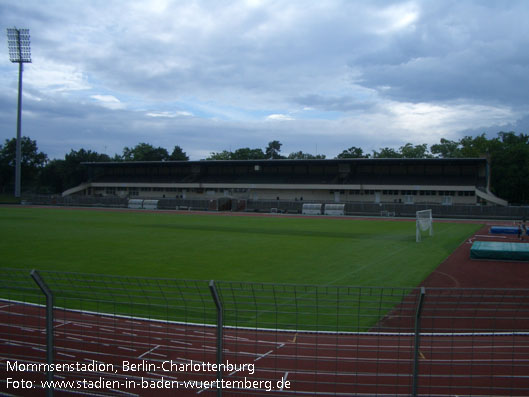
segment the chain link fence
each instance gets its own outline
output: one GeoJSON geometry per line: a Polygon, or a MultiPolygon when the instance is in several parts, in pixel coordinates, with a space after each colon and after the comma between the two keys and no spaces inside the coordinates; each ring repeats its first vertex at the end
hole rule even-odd
{"type": "Polygon", "coordinates": [[[128,277],[1,268],[0,273],[0,342],[2,377],[0,392],[6,395],[66,395],[116,396],[183,395],[284,395],[315,396],[418,395],[425,396],[482,395],[529,396],[529,290],[477,289],[391,288],[272,284],[128,277]]]}

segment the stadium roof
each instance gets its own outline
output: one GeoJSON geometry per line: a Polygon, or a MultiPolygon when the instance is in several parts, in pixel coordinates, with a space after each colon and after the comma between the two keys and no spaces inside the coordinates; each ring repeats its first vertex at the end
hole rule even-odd
{"type": "Polygon", "coordinates": [[[387,163],[396,165],[408,163],[421,165],[428,164],[437,164],[441,165],[448,164],[487,164],[487,158],[456,158],[442,159],[436,158],[430,159],[388,158],[355,158],[353,159],[266,159],[244,160],[211,160],[189,161],[122,161],[100,162],[83,162],[82,165],[93,166],[123,166],[146,165],[178,165],[203,165],[207,164],[214,165],[254,165],[287,164],[291,165],[298,164],[317,164],[360,163],[366,164],[387,163]]]}

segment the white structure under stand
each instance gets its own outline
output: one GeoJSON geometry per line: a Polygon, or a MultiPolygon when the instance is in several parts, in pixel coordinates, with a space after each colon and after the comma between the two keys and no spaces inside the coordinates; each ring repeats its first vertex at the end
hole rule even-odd
{"type": "Polygon", "coordinates": [[[345,215],[345,204],[325,204],[324,213],[326,215],[338,216],[342,216],[345,215]]]}
{"type": "Polygon", "coordinates": [[[128,208],[133,209],[146,209],[151,210],[158,209],[158,204],[159,200],[153,200],[133,199],[129,199],[128,202],[128,208]]]}
{"type": "Polygon", "coordinates": [[[302,207],[302,214],[307,215],[321,215],[322,213],[322,208],[323,204],[319,203],[304,203],[302,207]]]}
{"type": "Polygon", "coordinates": [[[143,209],[154,210],[154,209],[158,209],[158,201],[160,200],[143,200],[143,209]]]}
{"type": "Polygon", "coordinates": [[[129,199],[128,202],[128,208],[131,209],[142,209],[143,207],[143,200],[141,199],[129,199]]]}

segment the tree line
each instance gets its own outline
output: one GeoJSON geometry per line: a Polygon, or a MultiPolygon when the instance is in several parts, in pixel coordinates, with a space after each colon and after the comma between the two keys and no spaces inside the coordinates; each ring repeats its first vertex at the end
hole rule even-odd
{"type": "MultiPolygon", "coordinates": [[[[512,132],[499,132],[496,137],[488,138],[483,134],[474,137],[466,136],[456,141],[442,138],[438,144],[429,145],[407,143],[397,149],[386,147],[366,153],[361,147],[351,146],[334,157],[338,159],[359,158],[414,158],[418,159],[437,158],[473,158],[486,157],[490,160],[491,180],[491,190],[498,196],[512,203],[529,204],[529,135],[512,132]]],[[[124,147],[122,153],[112,156],[83,149],[70,151],[63,159],[55,159],[49,160],[47,155],[38,149],[37,142],[27,137],[22,137],[22,187],[24,192],[55,194],[82,183],[88,177],[86,168],[80,164],[84,162],[135,161],[188,161],[189,157],[180,146],[175,146],[171,152],[162,147],[156,147],[147,143],[140,143],[133,147],[124,147]]],[[[285,156],[281,152],[282,143],[274,139],[264,148],[241,148],[210,153],[206,160],[304,159],[325,159],[326,155],[306,153],[302,151],[293,152],[285,156]]],[[[12,138],[0,146],[0,193],[8,194],[13,191],[14,179],[16,138],[12,138]]]]}

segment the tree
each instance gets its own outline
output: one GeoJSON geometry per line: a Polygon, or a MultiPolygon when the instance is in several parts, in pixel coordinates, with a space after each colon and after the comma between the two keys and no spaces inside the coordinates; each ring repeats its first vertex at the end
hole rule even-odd
{"type": "Polygon", "coordinates": [[[523,204],[529,202],[529,135],[522,134],[518,135],[513,132],[499,132],[497,137],[488,139],[484,133],[474,137],[466,136],[458,141],[453,141],[442,139],[438,145],[432,145],[431,151],[443,158],[456,158],[460,157],[471,158],[485,157],[489,159],[490,169],[490,178],[491,190],[498,196],[510,202],[523,204]]]}
{"type": "Polygon", "coordinates": [[[386,147],[380,150],[380,152],[374,151],[373,152],[373,158],[402,158],[402,154],[399,152],[395,151],[395,149],[386,147]]]}
{"type": "Polygon", "coordinates": [[[233,153],[225,150],[221,152],[211,152],[210,156],[205,160],[231,160],[232,154],[233,153]]]}
{"type": "Polygon", "coordinates": [[[275,140],[270,142],[269,142],[267,147],[265,151],[266,155],[266,158],[271,159],[278,159],[285,158],[278,153],[280,153],[282,144],[279,141],[275,140]]]}
{"type": "MultiPolygon", "coordinates": [[[[48,158],[46,154],[38,150],[37,142],[25,136],[21,138],[21,184],[23,189],[33,188],[37,180],[40,170],[44,167],[48,160],[48,158]]],[[[16,137],[9,140],[7,138],[4,145],[0,145],[0,189],[4,192],[8,192],[14,184],[15,180],[16,154],[16,137]]]]}
{"type": "Polygon", "coordinates": [[[428,158],[432,158],[432,155],[428,153],[427,144],[414,145],[410,143],[408,143],[401,147],[400,147],[399,151],[403,158],[412,158],[419,159],[428,158]]]}
{"type": "Polygon", "coordinates": [[[41,173],[40,180],[41,189],[51,193],[61,193],[67,189],[78,185],[88,180],[89,176],[87,168],[81,163],[90,162],[104,162],[112,160],[108,155],[95,152],[90,150],[81,149],[77,151],[72,149],[70,153],[66,154],[64,159],[56,159],[49,162],[43,169],[41,173]]]}
{"type": "Polygon", "coordinates": [[[53,159],[47,163],[45,167],[41,170],[39,178],[39,189],[41,193],[51,194],[55,194],[60,193],[66,190],[64,178],[65,174],[65,169],[64,160],[60,159],[53,159]]]}
{"type": "Polygon", "coordinates": [[[69,153],[65,155],[64,162],[64,171],[63,175],[64,187],[66,189],[76,186],[83,182],[87,181],[88,177],[89,177],[87,168],[80,164],[84,162],[103,162],[110,161],[110,157],[106,154],[102,154],[89,150],[81,149],[77,151],[72,149],[69,153]]]}
{"type": "Polygon", "coordinates": [[[369,158],[369,154],[364,154],[363,149],[358,147],[353,146],[343,151],[336,157],[337,159],[358,158],[369,158]]]}
{"type": "Polygon", "coordinates": [[[491,156],[494,152],[498,150],[501,145],[501,142],[499,138],[488,139],[484,133],[475,137],[466,136],[460,140],[461,150],[461,156],[467,158],[477,158],[487,156],[491,156]]]}
{"type": "Polygon", "coordinates": [[[173,151],[169,157],[170,160],[175,161],[188,161],[189,159],[189,157],[187,155],[180,146],[179,147],[178,145],[174,147],[173,151]]]}
{"type": "Polygon", "coordinates": [[[297,151],[299,152],[294,152],[289,154],[287,158],[290,159],[300,159],[304,160],[313,159],[324,159],[327,157],[324,155],[315,155],[307,153],[301,152],[303,151],[297,151]]]}
{"type": "Polygon", "coordinates": [[[169,160],[169,155],[168,151],[164,148],[160,147],[155,148],[155,147],[149,144],[145,143],[140,143],[133,148],[125,147],[123,150],[122,160],[127,161],[164,161],[169,160]]]}
{"type": "Polygon", "coordinates": [[[435,144],[431,146],[430,150],[432,154],[436,155],[440,158],[457,158],[462,157],[461,146],[460,142],[452,141],[441,137],[439,144],[435,144]]]}
{"type": "Polygon", "coordinates": [[[398,151],[392,148],[385,147],[379,151],[381,152],[373,151],[373,158],[415,158],[419,159],[426,158],[432,158],[433,156],[428,152],[428,148],[426,144],[413,145],[412,143],[406,143],[405,145],[400,147],[398,151]]]}
{"type": "Polygon", "coordinates": [[[246,148],[241,148],[232,153],[231,159],[234,160],[255,160],[264,159],[267,157],[266,156],[262,149],[258,148],[254,149],[246,148]]]}
{"type": "Polygon", "coordinates": [[[526,204],[529,202],[529,135],[523,134],[517,135],[513,132],[499,132],[498,138],[489,140],[489,150],[491,174],[491,184],[494,192],[499,196],[513,203],[526,204]]]}
{"type": "Polygon", "coordinates": [[[247,148],[239,148],[233,152],[225,150],[221,152],[212,152],[210,156],[206,160],[258,160],[267,158],[265,154],[262,149],[258,148],[253,149],[247,148]]]}

